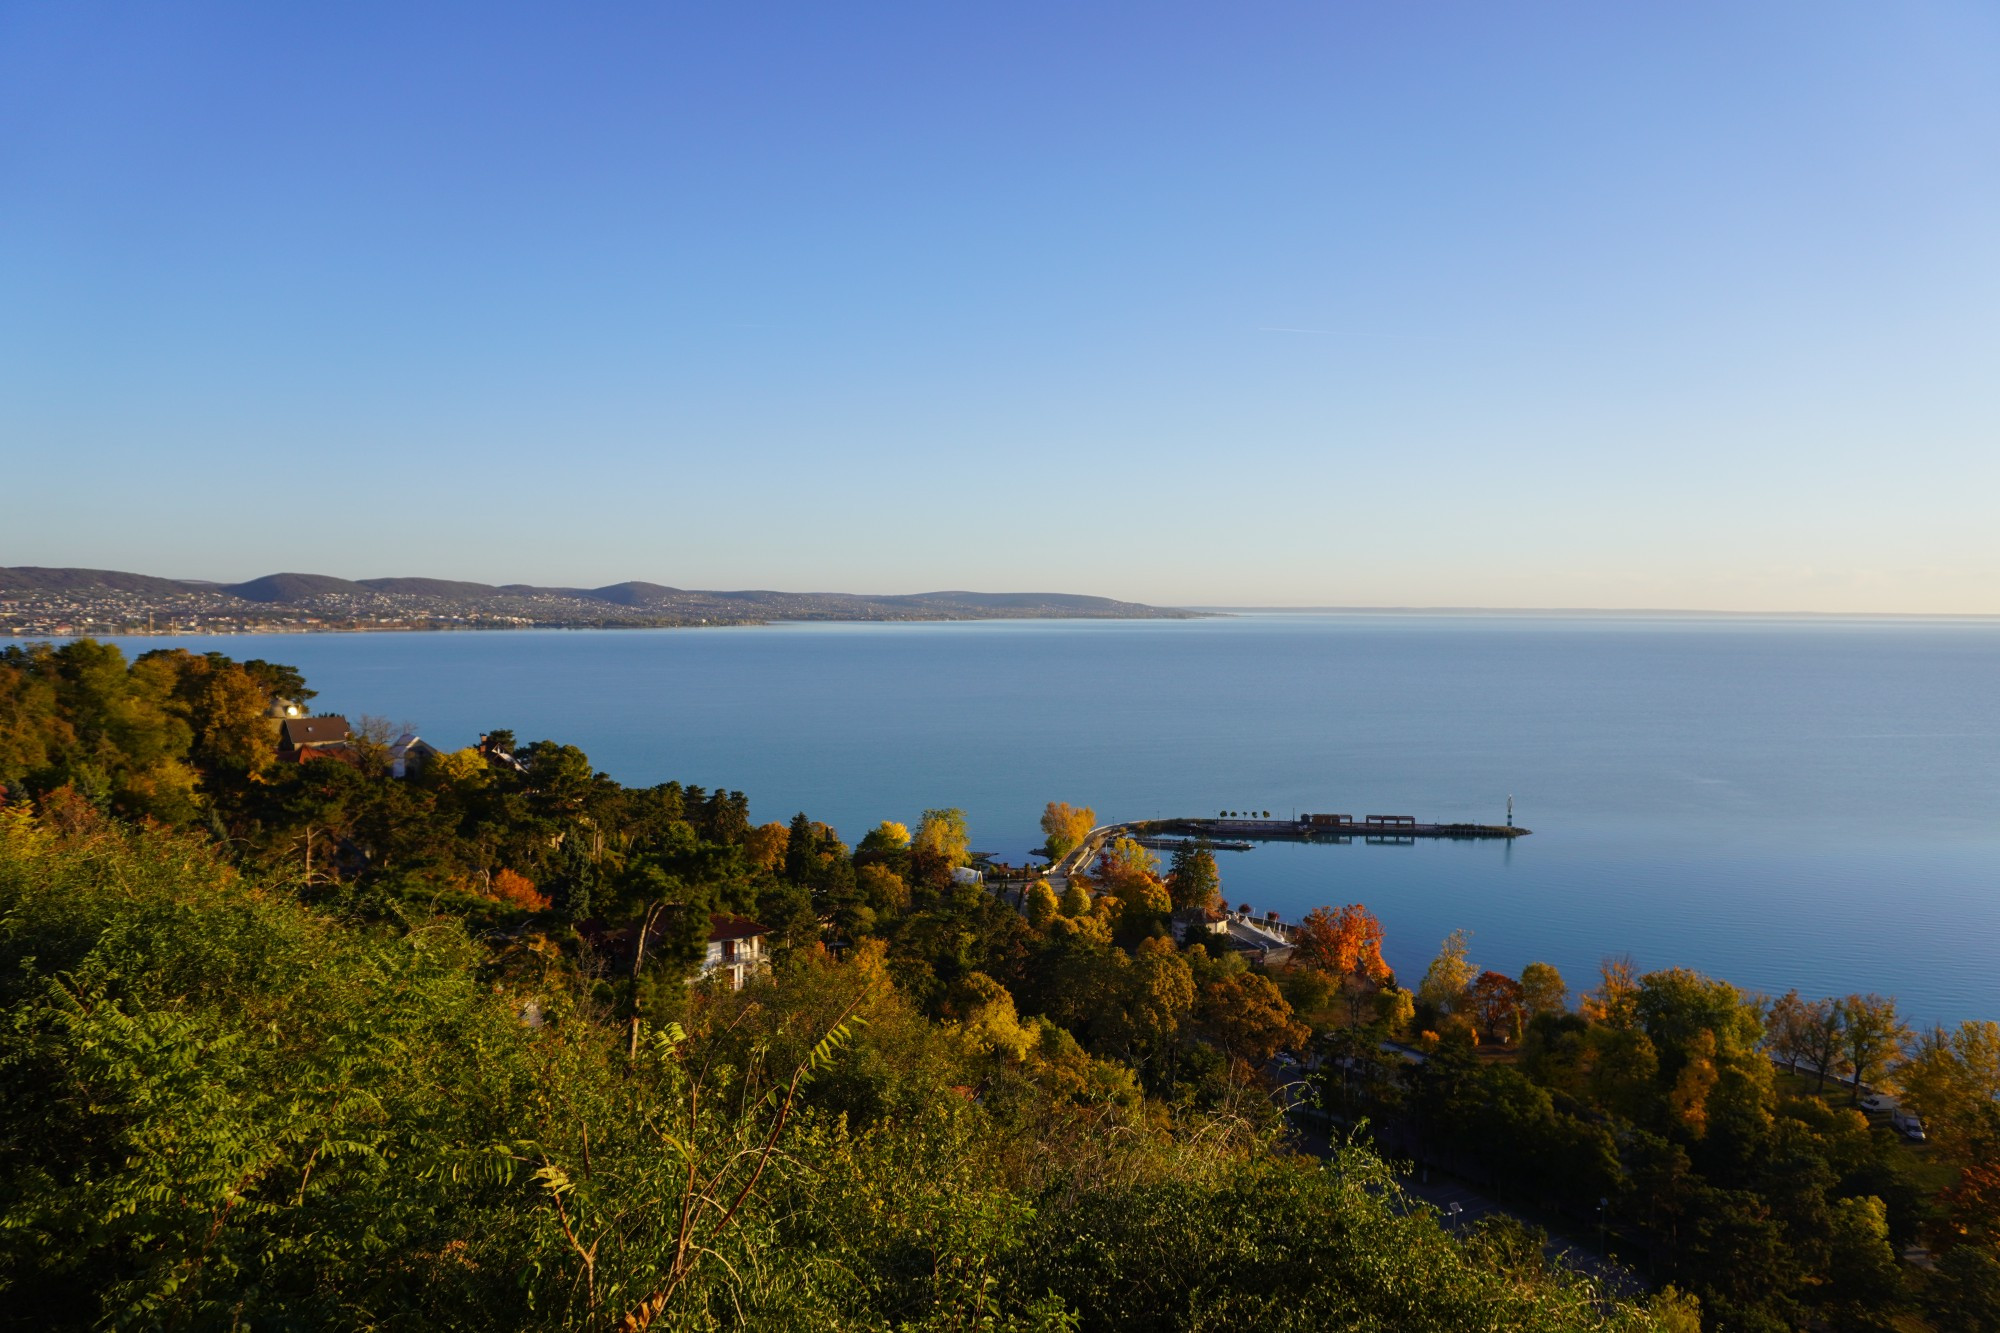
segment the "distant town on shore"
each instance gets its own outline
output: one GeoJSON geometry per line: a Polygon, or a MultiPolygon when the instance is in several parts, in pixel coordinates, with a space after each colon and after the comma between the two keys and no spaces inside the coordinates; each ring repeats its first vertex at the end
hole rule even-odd
{"type": "Polygon", "coordinates": [[[320,574],[278,573],[239,583],[174,579],[107,570],[0,566],[0,635],[23,637],[92,634],[158,634],[420,629],[629,628],[756,624],[784,621],[925,621],[1042,618],[1192,618],[1203,613],[1073,594],[946,591],[903,595],[689,590],[634,580],[591,589],[517,584],[500,585],[417,577],[352,580],[320,574]]]}

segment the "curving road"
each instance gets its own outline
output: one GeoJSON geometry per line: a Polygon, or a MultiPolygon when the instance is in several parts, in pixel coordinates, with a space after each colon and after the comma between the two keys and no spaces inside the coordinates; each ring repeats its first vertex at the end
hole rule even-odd
{"type": "Polygon", "coordinates": [[[1088,832],[1076,846],[1052,863],[1043,876],[1059,896],[1066,889],[1070,877],[1087,867],[1106,843],[1116,837],[1128,835],[1150,821],[1132,821],[1099,826],[1088,832]]]}

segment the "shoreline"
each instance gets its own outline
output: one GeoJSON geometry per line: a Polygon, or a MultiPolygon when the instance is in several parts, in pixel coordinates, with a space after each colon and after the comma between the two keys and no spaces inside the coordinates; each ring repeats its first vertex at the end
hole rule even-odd
{"type": "Polygon", "coordinates": [[[218,628],[203,626],[167,627],[87,625],[28,629],[9,627],[0,630],[0,640],[45,641],[85,638],[144,638],[239,637],[261,635],[373,634],[380,633],[496,633],[529,631],[606,632],[748,628],[796,625],[854,625],[1109,622],[1168,622],[1231,618],[1229,613],[1204,611],[1141,616],[1081,615],[1051,616],[948,616],[713,619],[656,622],[483,624],[421,623],[308,625],[280,624],[218,628]]]}

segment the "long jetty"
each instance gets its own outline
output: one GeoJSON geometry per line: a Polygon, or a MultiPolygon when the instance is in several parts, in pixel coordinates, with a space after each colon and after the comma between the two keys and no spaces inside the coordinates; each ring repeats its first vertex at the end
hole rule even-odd
{"type": "Polygon", "coordinates": [[[1108,843],[1119,837],[1155,838],[1166,833],[1220,842],[1246,842],[1284,840],[1316,842],[1347,842],[1357,837],[1371,841],[1428,838],[1459,839],[1509,839],[1528,835],[1531,830],[1510,824],[1424,823],[1404,815],[1382,816],[1307,815],[1291,820],[1222,817],[1210,818],[1191,817],[1143,820],[1102,825],[1091,830],[1075,847],[1051,864],[1042,874],[1060,891],[1071,875],[1083,872],[1108,843]]]}
{"type": "Polygon", "coordinates": [[[1368,815],[1358,819],[1349,816],[1309,815],[1291,820],[1244,818],[1192,818],[1157,821],[1156,830],[1212,839],[1326,841],[1345,841],[1357,837],[1372,839],[1442,838],[1447,839],[1509,839],[1528,835],[1531,830],[1510,824],[1498,825],[1471,823],[1425,823],[1408,816],[1368,815]]]}

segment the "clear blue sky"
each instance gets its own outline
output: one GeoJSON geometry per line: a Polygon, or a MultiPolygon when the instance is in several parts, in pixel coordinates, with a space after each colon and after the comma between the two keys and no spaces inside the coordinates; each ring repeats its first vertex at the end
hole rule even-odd
{"type": "Polygon", "coordinates": [[[1979,3],[1091,4],[4,4],[0,2],[0,563],[91,566],[226,579],[283,569],[592,584],[634,577],[694,587],[1060,589],[1181,603],[1598,606],[2000,612],[2000,6],[1979,3]]]}

